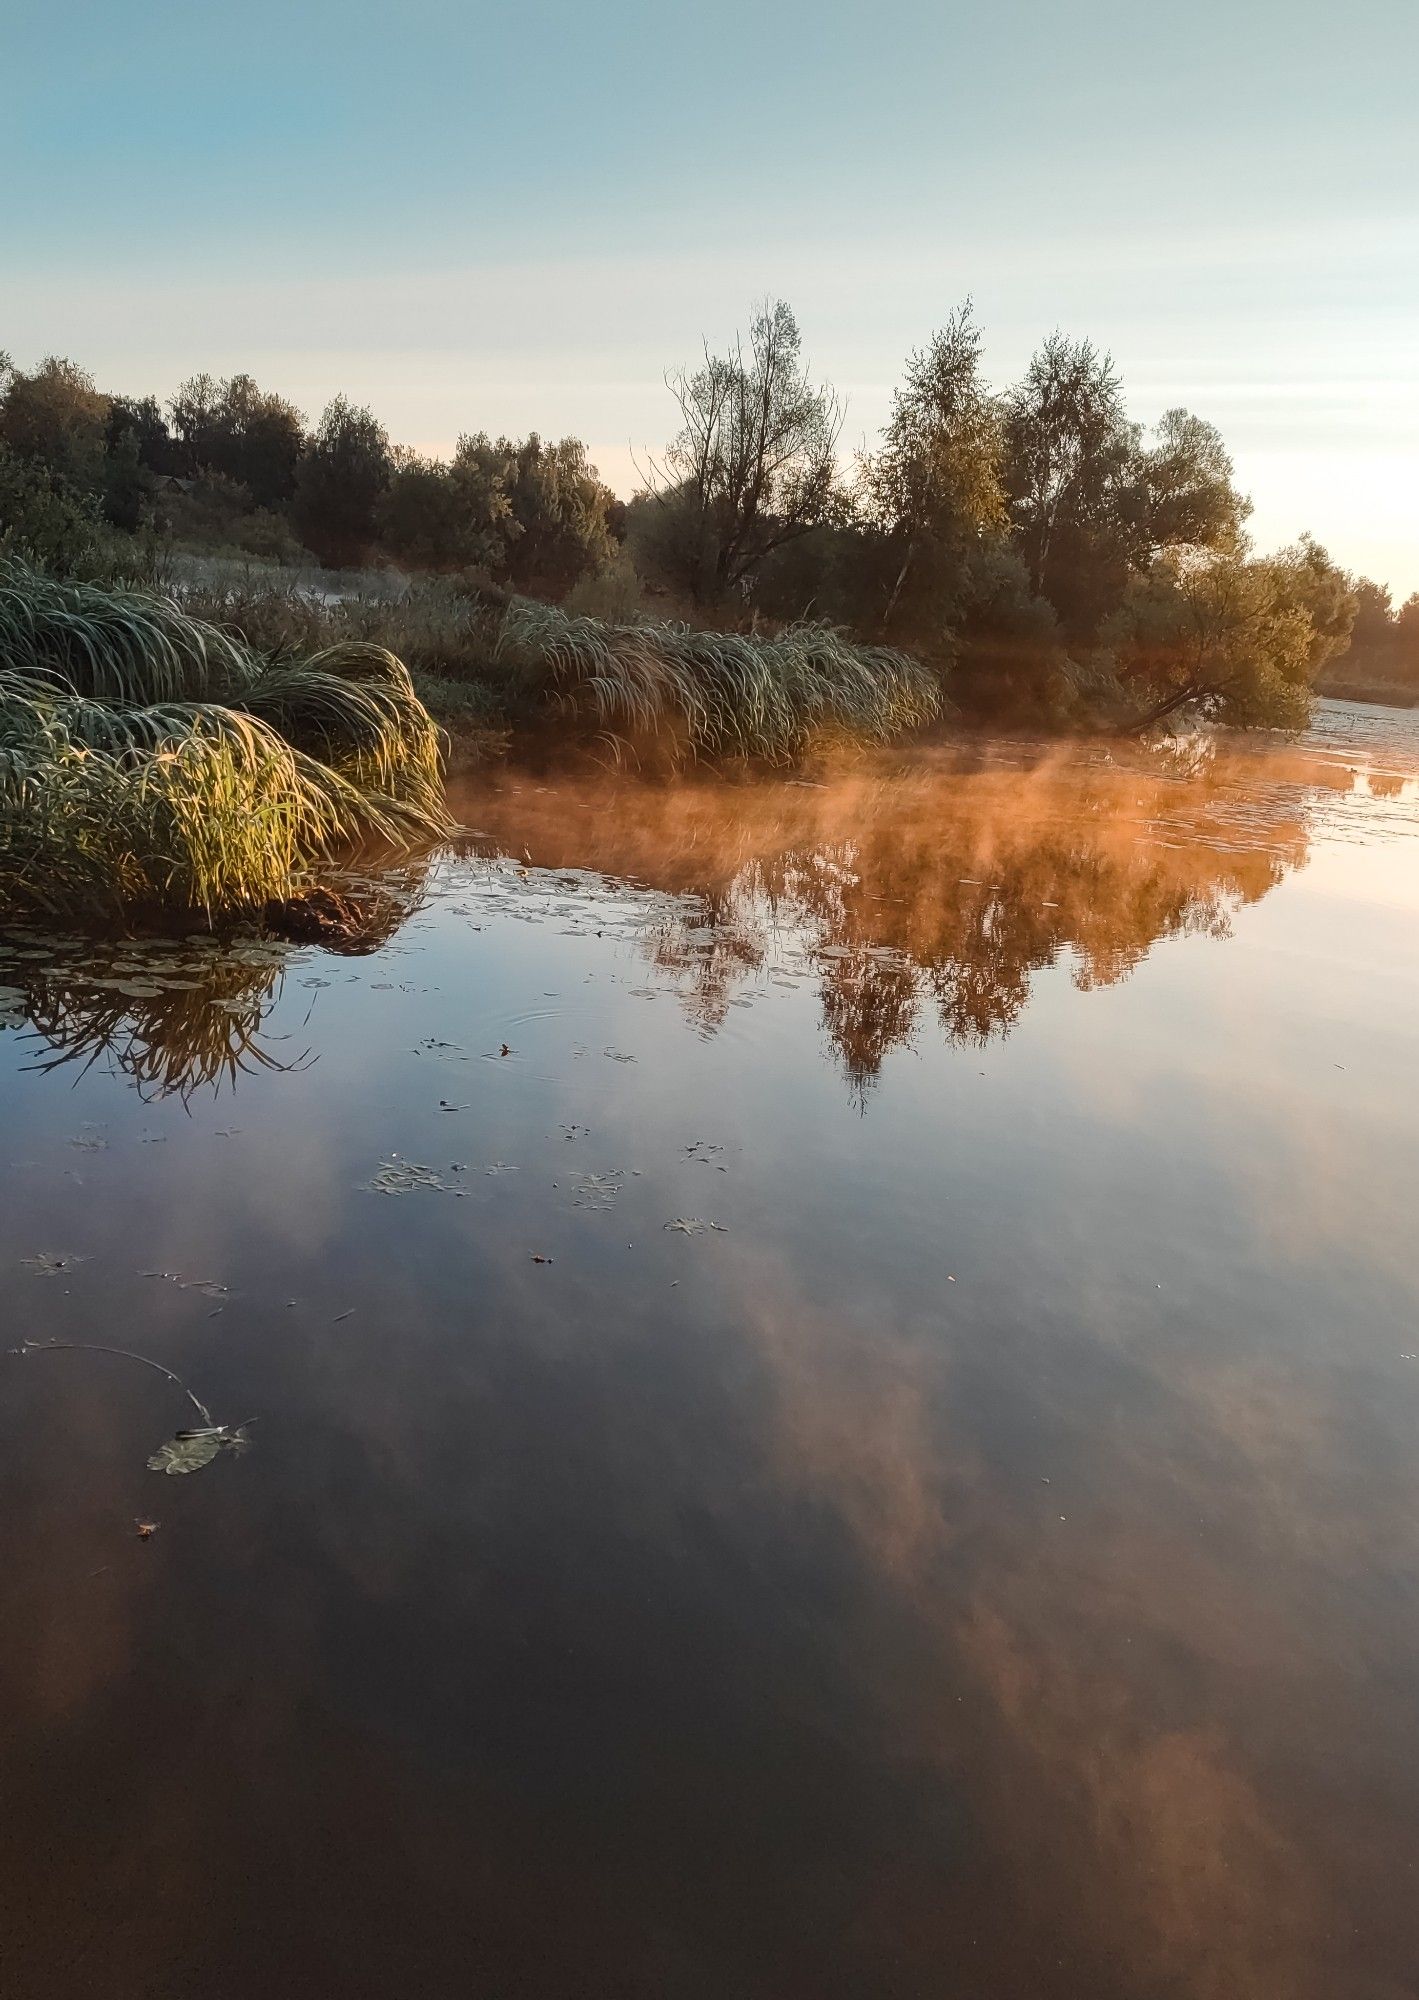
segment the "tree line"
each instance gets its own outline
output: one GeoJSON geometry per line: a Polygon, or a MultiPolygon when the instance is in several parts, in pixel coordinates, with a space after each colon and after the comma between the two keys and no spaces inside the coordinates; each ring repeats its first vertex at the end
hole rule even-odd
{"type": "Polygon", "coordinates": [[[1020,381],[1000,391],[984,379],[981,332],[968,301],[909,359],[876,447],[851,457],[842,451],[843,403],[807,366],[795,314],[780,300],[757,309],[746,337],[669,376],[673,434],[626,505],[601,481],[581,442],[465,435],[445,460],[394,445],[373,413],[337,395],[312,428],[291,403],[245,376],[191,378],[169,402],[104,393],[74,362],[51,357],[27,373],[0,357],[0,531],[62,564],[64,536],[97,519],[117,533],[155,532],[287,561],[309,552],[340,566],[382,562],[595,609],[639,607],[729,627],[816,620],[920,657],[947,676],[951,697],[965,710],[1020,720],[1162,722],[1181,712],[1205,712],[1235,723],[1301,724],[1317,676],[1351,641],[1403,659],[1419,631],[1419,598],[1395,613],[1380,586],[1347,577],[1311,537],[1273,556],[1254,551],[1228,451],[1213,424],[1176,408],[1148,431],[1131,419],[1115,364],[1089,342],[1054,333],[1042,342],[1020,381]]]}

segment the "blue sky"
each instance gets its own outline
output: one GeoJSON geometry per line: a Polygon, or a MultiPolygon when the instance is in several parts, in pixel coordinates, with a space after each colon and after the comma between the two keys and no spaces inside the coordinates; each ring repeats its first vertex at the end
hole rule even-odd
{"type": "Polygon", "coordinates": [[[848,443],[872,441],[905,357],[967,292],[975,297],[992,378],[1007,382],[1055,324],[1112,349],[1141,420],[1179,401],[1218,422],[1232,447],[1264,547],[1311,527],[1341,560],[1409,592],[1419,586],[1419,13],[1417,0],[1235,0],[1168,9],[1116,0],[729,4],[403,4],[0,3],[0,342],[23,366],[54,350],[84,361],[107,387],[168,394],[188,372],[249,370],[314,415],[336,388],[373,405],[397,439],[439,450],[465,429],[576,431],[621,491],[633,485],[632,453],[660,447],[671,421],[663,370],[728,337],[761,295],[785,295],[798,312],[810,361],[848,397],[848,443]]]}

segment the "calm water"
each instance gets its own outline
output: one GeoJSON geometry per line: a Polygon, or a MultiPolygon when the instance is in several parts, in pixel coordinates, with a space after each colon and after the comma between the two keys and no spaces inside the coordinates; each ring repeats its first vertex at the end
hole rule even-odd
{"type": "Polygon", "coordinates": [[[1419,1921],[1419,717],[1328,707],[1311,742],[1149,764],[1013,747],[853,771],[820,787],[511,778],[461,794],[469,850],[358,887],[385,941],[366,955],[201,946],[106,950],[12,935],[0,983],[0,1306],[6,1341],[116,1344],[173,1368],[223,1423],[252,1418],[250,1451],[168,1479],[144,1461],[193,1416],[177,1387],[125,1358],[72,1350],[0,1358],[0,1984],[17,1999],[456,1996],[950,1996],[968,2000],[1399,2000],[1416,1992],[1419,1921]]]}

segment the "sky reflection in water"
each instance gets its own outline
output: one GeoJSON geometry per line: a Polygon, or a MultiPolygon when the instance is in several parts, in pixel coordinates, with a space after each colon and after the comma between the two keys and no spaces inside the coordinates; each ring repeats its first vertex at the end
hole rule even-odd
{"type": "Polygon", "coordinates": [[[8,1337],[128,1345],[179,1371],[221,1420],[256,1417],[250,1454],[168,1481],[143,1464],[184,1413],[160,1378],[107,1356],[33,1353],[0,1369],[0,1528],[8,1611],[0,1641],[0,1937],[9,1986],[27,1996],[278,1993],[1135,1996],[1400,1998],[1419,1958],[1409,1867],[1415,1841],[1416,1275],[1419,734],[1407,720],[1326,713],[1317,742],[1160,765],[1012,749],[849,771],[820,786],[511,778],[466,793],[470,851],[364,887],[379,934],[368,954],[71,950],[28,939],[1,966],[0,1176],[0,1310],[8,1337]],[[440,1185],[370,1192],[388,1162],[426,1166],[440,1185]],[[47,1276],[22,1261],[40,1251],[85,1261],[47,1276]]]}

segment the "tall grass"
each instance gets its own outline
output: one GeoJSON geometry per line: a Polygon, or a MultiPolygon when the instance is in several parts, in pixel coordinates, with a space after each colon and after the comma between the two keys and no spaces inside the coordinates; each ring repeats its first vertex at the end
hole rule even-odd
{"type": "Polygon", "coordinates": [[[9,562],[0,566],[0,916],[38,913],[119,918],[137,909],[201,913],[209,919],[285,897],[318,860],[372,841],[407,848],[446,832],[437,733],[400,661],[382,648],[348,644],[304,660],[267,660],[232,634],[143,592],[60,583],[9,562]]]}
{"type": "Polygon", "coordinates": [[[648,737],[668,731],[685,742],[692,754],[787,761],[827,731],[880,742],[933,719],[941,706],[937,679],[921,662],[889,648],[857,645],[833,628],[800,624],[772,637],[693,629],[675,624],[616,624],[566,614],[544,604],[516,599],[504,615],[494,657],[526,691],[549,697],[573,715],[592,718],[610,736],[648,737]]]}

